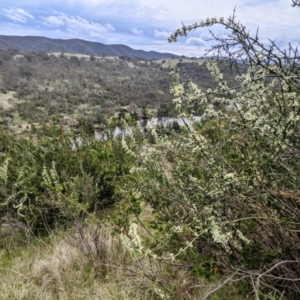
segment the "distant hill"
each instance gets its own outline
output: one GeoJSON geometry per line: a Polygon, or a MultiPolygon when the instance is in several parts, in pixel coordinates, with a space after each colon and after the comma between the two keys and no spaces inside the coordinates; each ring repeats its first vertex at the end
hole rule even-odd
{"type": "Polygon", "coordinates": [[[133,58],[138,57],[148,60],[151,59],[157,59],[179,57],[179,56],[169,53],[161,53],[154,51],[135,50],[125,45],[115,44],[108,45],[96,42],[87,41],[79,39],[53,39],[44,37],[32,36],[10,36],[0,35],[0,49],[6,50],[9,49],[16,49],[23,52],[26,51],[32,51],[36,52],[43,51],[47,53],[60,52],[82,54],[97,56],[124,56],[133,58]]]}

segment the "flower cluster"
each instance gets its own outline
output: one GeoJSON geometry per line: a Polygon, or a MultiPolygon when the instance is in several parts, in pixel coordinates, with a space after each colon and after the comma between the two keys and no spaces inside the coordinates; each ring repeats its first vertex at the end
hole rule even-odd
{"type": "Polygon", "coordinates": [[[61,183],[60,185],[59,178],[59,177],[56,170],[55,162],[53,160],[52,162],[52,166],[48,173],[46,166],[44,165],[42,173],[42,176],[44,185],[48,190],[51,195],[55,196],[56,200],[57,199],[60,203],[62,199],[62,193],[63,187],[61,183]]]}

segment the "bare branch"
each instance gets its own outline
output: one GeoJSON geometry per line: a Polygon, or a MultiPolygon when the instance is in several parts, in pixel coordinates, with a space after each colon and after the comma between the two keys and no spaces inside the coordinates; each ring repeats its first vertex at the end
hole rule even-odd
{"type": "Polygon", "coordinates": [[[292,0],[292,7],[300,7],[300,0],[292,0]]]}

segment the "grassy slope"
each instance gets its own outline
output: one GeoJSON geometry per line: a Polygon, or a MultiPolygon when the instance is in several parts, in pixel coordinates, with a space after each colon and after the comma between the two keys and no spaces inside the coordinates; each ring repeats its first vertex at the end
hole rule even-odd
{"type": "Polygon", "coordinates": [[[10,252],[10,254],[4,251],[1,252],[0,275],[0,299],[71,299],[142,299],[142,294],[135,284],[137,277],[133,279],[126,275],[126,266],[127,252],[125,248],[119,245],[117,241],[113,237],[102,232],[101,236],[102,244],[102,253],[105,257],[105,263],[114,265],[115,267],[101,266],[100,262],[104,262],[100,254],[96,253],[90,236],[83,240],[80,245],[74,240],[75,234],[65,233],[61,233],[53,236],[45,241],[38,239],[30,243],[28,247],[21,247],[10,252]],[[88,249],[90,249],[91,254],[87,254],[88,249]],[[114,264],[109,261],[113,259],[114,264]],[[99,266],[95,265],[97,262],[99,266]]]}
{"type": "MultiPolygon", "coordinates": [[[[162,298],[158,295],[164,286],[171,292],[173,299],[202,299],[209,290],[213,289],[222,282],[222,278],[218,278],[212,283],[205,282],[200,279],[190,278],[186,271],[164,265],[154,264],[129,252],[122,242],[119,234],[111,234],[111,230],[108,226],[90,225],[86,227],[77,224],[74,228],[66,232],[58,232],[45,239],[37,238],[24,244],[24,237],[20,240],[17,235],[12,235],[3,239],[0,254],[0,299],[13,299],[24,300],[41,299],[45,300],[60,299],[101,299],[105,300],[140,299],[170,299],[172,298],[162,298]],[[155,277],[154,282],[151,278],[155,277]]],[[[225,288],[219,293],[214,294],[208,298],[214,300],[224,299],[242,300],[235,288],[230,286],[225,288]]],[[[145,210],[142,214],[142,218],[149,218],[149,210],[145,210]]],[[[143,234],[143,228],[138,228],[139,233],[143,234]]]]}

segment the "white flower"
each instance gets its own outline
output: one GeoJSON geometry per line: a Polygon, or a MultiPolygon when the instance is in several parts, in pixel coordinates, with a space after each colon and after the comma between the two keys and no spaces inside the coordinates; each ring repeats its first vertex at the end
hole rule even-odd
{"type": "Polygon", "coordinates": [[[224,179],[233,179],[235,177],[235,173],[228,173],[224,175],[224,179]]]}

